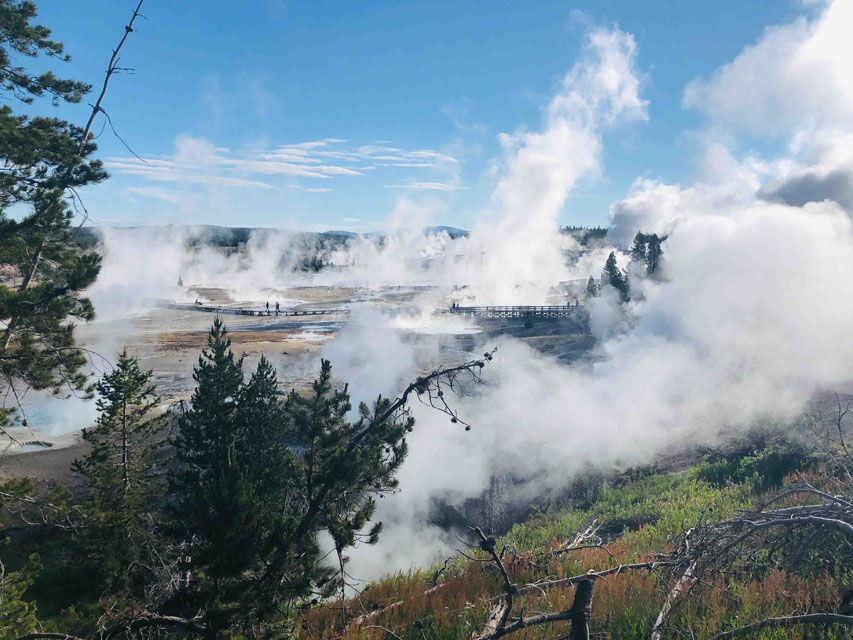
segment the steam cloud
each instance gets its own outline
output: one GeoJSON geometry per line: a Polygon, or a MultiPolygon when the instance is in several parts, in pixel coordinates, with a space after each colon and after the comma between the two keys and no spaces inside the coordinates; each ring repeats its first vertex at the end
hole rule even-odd
{"type": "MultiPolygon", "coordinates": [[[[366,577],[427,562],[445,547],[444,533],[425,524],[435,499],[453,503],[481,495],[494,474],[508,473],[541,491],[558,487],[587,463],[612,468],[648,461],[674,443],[708,443],[759,420],[786,421],[796,417],[817,388],[835,387],[849,380],[853,351],[853,232],[849,213],[850,193],[835,177],[853,171],[853,80],[848,72],[853,5],[837,0],[789,24],[772,29],[708,79],[696,79],[685,89],[684,104],[706,117],[699,180],[686,188],[652,178],[638,179],[625,199],[612,205],[610,243],[624,248],[638,230],[668,235],[661,281],[633,281],[632,301],[624,310],[607,294],[590,304],[591,327],[599,340],[595,363],[568,367],[512,339],[503,339],[498,357],[484,371],[488,383],[475,394],[455,399],[455,408],[475,427],[468,433],[442,415],[415,404],[416,430],[409,436],[410,456],[400,472],[401,492],[380,502],[379,518],[386,524],[379,546],[355,549],[350,574],[366,577]],[[786,136],[790,144],[781,158],[739,156],[731,141],[737,134],[786,136]]],[[[567,196],[578,181],[601,171],[602,132],[615,124],[646,119],[647,104],[640,96],[634,37],[614,28],[591,30],[584,57],[567,72],[548,105],[541,131],[520,130],[500,138],[505,152],[489,207],[468,238],[453,240],[445,234],[425,236],[419,229],[444,207],[440,200],[400,199],[391,230],[382,243],[362,237],[329,258],[348,269],[324,271],[314,279],[316,284],[416,284],[469,285],[464,295],[480,303],[540,303],[559,282],[598,273],[610,247],[602,248],[570,266],[563,257],[574,241],[555,232],[567,196]]],[[[417,353],[392,330],[395,322],[374,317],[351,323],[325,348],[339,378],[348,380],[356,401],[392,393],[417,374],[417,353]]],[[[281,287],[281,241],[266,237],[250,247],[249,259],[197,254],[189,267],[181,244],[175,240],[152,265],[151,281],[138,289],[153,292],[182,269],[186,280],[214,283],[242,272],[232,286],[247,296],[262,287],[281,287]]],[[[107,236],[108,263],[94,294],[108,297],[140,276],[121,266],[136,249],[118,233],[107,236]],[[110,250],[122,258],[110,263],[110,250]]],[[[438,299],[424,297],[424,318],[438,299]]]]}

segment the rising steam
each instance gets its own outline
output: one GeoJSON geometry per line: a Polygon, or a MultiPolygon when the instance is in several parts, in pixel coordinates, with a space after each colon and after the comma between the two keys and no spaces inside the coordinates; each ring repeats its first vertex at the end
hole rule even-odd
{"type": "MultiPolygon", "coordinates": [[[[445,534],[425,524],[435,499],[453,504],[482,494],[494,474],[506,473],[541,491],[559,487],[587,463],[610,469],[648,461],[673,444],[711,442],[761,421],[793,420],[817,389],[835,387],[849,380],[853,349],[853,235],[847,191],[826,176],[853,171],[853,103],[849,79],[847,46],[833,46],[853,25],[849,3],[828,2],[816,15],[773,29],[709,79],[690,83],[684,102],[708,118],[697,183],[684,187],[649,178],[639,179],[625,199],[612,205],[610,242],[623,249],[637,231],[667,234],[661,279],[632,281],[632,300],[624,309],[613,296],[603,295],[589,306],[592,329],[599,341],[594,364],[566,366],[512,339],[501,340],[499,355],[484,372],[487,384],[454,405],[474,429],[467,433],[440,414],[415,405],[416,428],[410,439],[410,456],[400,473],[401,492],[381,502],[379,517],[386,525],[379,547],[356,549],[351,574],[364,577],[429,561],[443,547],[445,534]],[[739,157],[730,140],[740,132],[790,136],[788,152],[780,158],[739,157]],[[764,130],[763,111],[790,125],[784,132],[764,130]],[[790,89],[799,83],[818,83],[815,93],[790,89]]],[[[538,131],[519,130],[501,137],[504,153],[489,206],[466,239],[420,232],[443,203],[401,199],[388,234],[381,241],[363,236],[327,254],[332,267],[310,278],[314,284],[380,285],[431,284],[445,288],[423,298],[423,317],[453,294],[481,304],[542,304],[562,281],[597,276],[610,247],[603,247],[570,265],[564,257],[575,241],[555,231],[568,196],[579,180],[601,172],[602,132],[615,124],[646,119],[648,106],[641,96],[634,38],[614,27],[590,31],[585,54],[560,81],[538,131]]],[[[263,299],[260,290],[290,286],[298,277],[282,257],[291,245],[284,235],[258,236],[243,255],[227,257],[200,249],[188,257],[184,238],[162,236],[146,276],[128,263],[141,249],[128,233],[111,232],[106,235],[107,263],[93,294],[101,311],[133,285],[134,295],[163,295],[180,272],[186,281],[228,285],[237,297],[263,299]]],[[[393,332],[394,321],[366,309],[370,317],[348,325],[325,349],[338,377],[349,382],[356,401],[394,392],[419,372],[415,348],[393,332]]]]}

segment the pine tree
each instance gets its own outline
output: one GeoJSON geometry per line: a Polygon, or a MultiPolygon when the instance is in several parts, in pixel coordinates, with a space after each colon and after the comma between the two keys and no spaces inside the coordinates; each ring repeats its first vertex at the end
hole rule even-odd
{"type": "Polygon", "coordinates": [[[598,293],[598,286],[595,280],[591,274],[587,282],[586,288],[586,292],[587,298],[595,297],[598,293]]]}
{"type": "Polygon", "coordinates": [[[197,385],[190,402],[190,409],[178,418],[177,436],[173,440],[177,465],[169,475],[169,488],[173,501],[169,508],[180,536],[191,545],[185,560],[185,569],[194,575],[194,598],[206,604],[211,628],[222,628],[224,612],[232,603],[231,584],[246,568],[252,558],[255,511],[252,506],[255,501],[247,475],[250,462],[238,459],[237,448],[242,423],[239,412],[244,391],[243,357],[236,358],[231,350],[231,343],[221,319],[216,318],[208,336],[207,347],[203,350],[193,376],[197,385]]]}
{"type": "Polygon", "coordinates": [[[312,393],[308,398],[292,392],[288,398],[287,409],[301,453],[297,458],[307,511],[318,499],[322,504],[317,517],[304,539],[294,541],[302,546],[322,529],[331,534],[339,559],[340,569],[338,584],[343,580],[345,550],[360,542],[375,544],[381,531],[381,523],[376,523],[366,532],[362,531],[375,514],[375,498],[397,487],[396,472],[408,453],[404,437],[406,430],[412,428],[413,420],[402,422],[388,420],[377,424],[377,420],[388,410],[390,400],[379,397],[370,409],[364,402],[359,405],[359,420],[351,424],[346,417],[351,408],[349,395],[346,389],[336,391],[331,385],[331,363],[323,359],[319,376],[312,386],[312,393]],[[369,424],[376,424],[369,437],[356,449],[347,455],[343,453],[351,440],[369,424]],[[320,488],[331,485],[326,498],[321,497],[320,488]]]}
{"type": "MultiPolygon", "coordinates": [[[[91,304],[81,293],[93,283],[100,268],[100,256],[76,249],[71,228],[73,213],[65,196],[74,197],[78,188],[107,178],[100,161],[89,159],[96,147],[82,129],[57,118],[28,116],[14,113],[9,103],[0,107],[0,155],[4,168],[0,181],[0,264],[7,266],[14,275],[0,286],[0,371],[3,396],[13,397],[27,388],[46,389],[58,394],[63,387],[82,392],[87,389],[87,377],[81,373],[86,358],[74,345],[74,321],[91,319],[95,315],[91,304]],[[8,211],[13,205],[18,212],[25,208],[29,213],[13,218],[8,211]]],[[[49,28],[31,23],[36,16],[35,3],[17,0],[0,0],[0,94],[8,101],[15,99],[28,105],[37,97],[49,96],[56,105],[59,101],[77,103],[90,88],[88,84],[59,78],[49,71],[35,75],[15,62],[18,58],[44,56],[55,61],[69,61],[61,43],[51,40],[49,28]]],[[[13,410],[5,405],[0,409],[0,428],[9,421],[13,410]]]]}
{"type": "Polygon", "coordinates": [[[648,247],[645,261],[647,274],[652,275],[658,271],[662,254],[662,249],[661,247],[662,239],[655,234],[648,235],[648,247]]]}
{"type": "Polygon", "coordinates": [[[28,557],[26,564],[18,571],[8,574],[4,571],[0,572],[0,637],[7,638],[15,638],[36,630],[38,623],[36,616],[36,603],[30,598],[26,598],[26,592],[33,584],[41,568],[41,562],[38,554],[33,554],[28,557]]]}
{"type": "Polygon", "coordinates": [[[619,292],[621,301],[626,302],[629,298],[627,275],[618,267],[616,260],[615,253],[611,252],[609,255],[604,267],[601,280],[603,286],[610,285],[619,292]]]}
{"type": "Polygon", "coordinates": [[[648,241],[647,236],[641,232],[638,232],[635,237],[630,253],[632,262],[639,264],[645,264],[646,260],[647,243],[648,241]]]}
{"type": "Polygon", "coordinates": [[[362,403],[356,423],[347,419],[351,406],[347,390],[333,387],[330,363],[325,360],[308,396],[292,391],[283,404],[278,398],[276,372],[264,357],[249,380],[244,382],[241,359],[233,356],[223,323],[216,319],[194,375],[197,385],[188,411],[179,418],[174,442],[177,464],[170,474],[171,514],[175,522],[176,544],[188,545],[185,567],[193,579],[182,599],[205,612],[205,625],[215,630],[273,621],[282,607],[318,591],[328,594],[341,585],[341,573],[322,565],[318,533],[329,532],[343,567],[345,549],[361,542],[375,543],[382,525],[367,526],[375,511],[375,497],[396,488],[395,475],[407,452],[404,435],[414,421],[380,420],[390,407],[388,399],[379,398],[371,409],[362,403]],[[370,425],[369,432],[352,451],[347,446],[370,425]]]}
{"type": "Polygon", "coordinates": [[[99,397],[97,407],[100,412],[96,428],[84,431],[82,438],[91,445],[91,451],[83,458],[74,462],[73,467],[85,480],[90,496],[85,506],[87,515],[79,540],[82,553],[103,578],[106,587],[113,589],[127,587],[133,580],[134,568],[151,550],[150,505],[158,496],[147,475],[152,463],[153,453],[160,444],[160,434],[164,423],[162,418],[149,416],[159,400],[151,383],[152,372],[141,370],[137,360],[124,349],[113,369],[99,380],[96,386],[99,397]]]}

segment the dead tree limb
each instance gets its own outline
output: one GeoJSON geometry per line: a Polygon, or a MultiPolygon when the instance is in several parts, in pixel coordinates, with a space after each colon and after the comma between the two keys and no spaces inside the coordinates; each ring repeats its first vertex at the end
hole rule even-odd
{"type": "Polygon", "coordinates": [[[696,581],[695,575],[697,567],[697,562],[692,562],[682,576],[678,580],[673,588],[669,593],[653,625],[651,636],[651,640],[661,640],[665,621],[670,612],[677,602],[684,594],[688,593],[696,581]]]}
{"type": "MultiPolygon", "coordinates": [[[[147,628],[158,627],[165,628],[172,627],[181,629],[185,633],[189,633],[206,638],[213,638],[213,632],[189,619],[172,616],[152,616],[134,619],[112,626],[99,634],[92,640],[107,640],[147,628]]],[[[88,639],[61,633],[33,632],[18,637],[16,640],[84,640],[88,639]]]]}
{"type": "Polygon", "coordinates": [[[801,615],[770,618],[712,636],[709,640],[725,640],[750,634],[766,628],[781,628],[807,624],[839,624],[853,626],[853,616],[830,613],[814,613],[801,615]]]}
{"type": "Polygon", "coordinates": [[[517,591],[517,587],[510,579],[502,560],[503,553],[498,554],[495,547],[496,543],[495,538],[486,536],[479,527],[473,527],[473,531],[480,537],[479,548],[489,555],[501,574],[504,585],[504,592],[503,599],[491,612],[483,632],[478,636],[478,640],[485,640],[489,638],[497,638],[505,628],[514,604],[514,596],[517,591]]]}
{"type": "Polygon", "coordinates": [[[140,14],[140,10],[144,0],[139,0],[129,22],[125,27],[123,36],[114,50],[109,61],[103,84],[100,92],[94,104],[88,120],[85,126],[80,146],[81,153],[89,137],[93,123],[96,117],[102,110],[102,103],[107,91],[111,77],[119,70],[118,64],[120,51],[128,37],[134,30],[133,25],[140,14]]]}
{"type": "Polygon", "coordinates": [[[571,608],[562,611],[545,613],[527,617],[521,616],[510,620],[503,628],[478,636],[478,640],[494,640],[530,627],[564,621],[571,621],[572,625],[569,640],[589,640],[589,622],[594,591],[594,579],[581,580],[578,585],[571,608]]]}
{"type": "Polygon", "coordinates": [[[561,586],[567,586],[579,583],[585,580],[604,578],[608,576],[618,574],[623,571],[638,570],[647,570],[650,572],[657,568],[671,566],[676,563],[668,561],[655,561],[650,562],[626,564],[600,571],[589,571],[588,573],[560,579],[531,583],[522,587],[519,587],[517,593],[522,594],[537,590],[543,590],[561,586]]]}
{"type": "Polygon", "coordinates": [[[48,640],[85,640],[85,639],[75,636],[60,633],[38,632],[32,632],[19,637],[15,640],[37,640],[41,639],[48,640]]]}

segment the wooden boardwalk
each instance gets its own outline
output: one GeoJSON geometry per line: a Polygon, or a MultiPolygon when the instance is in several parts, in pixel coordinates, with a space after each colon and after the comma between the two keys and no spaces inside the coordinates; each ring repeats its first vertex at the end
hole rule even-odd
{"type": "Polygon", "coordinates": [[[152,301],[157,308],[161,308],[212,313],[219,315],[225,314],[230,315],[239,315],[263,317],[286,317],[349,314],[349,309],[344,308],[322,309],[286,309],[280,310],[277,315],[273,308],[268,312],[264,309],[257,309],[230,307],[220,307],[200,304],[177,303],[172,300],[157,299],[152,301]]]}
{"type": "Polygon", "coordinates": [[[576,316],[583,307],[579,306],[564,306],[559,306],[458,306],[448,309],[449,313],[489,318],[567,318],[576,316]]]}

